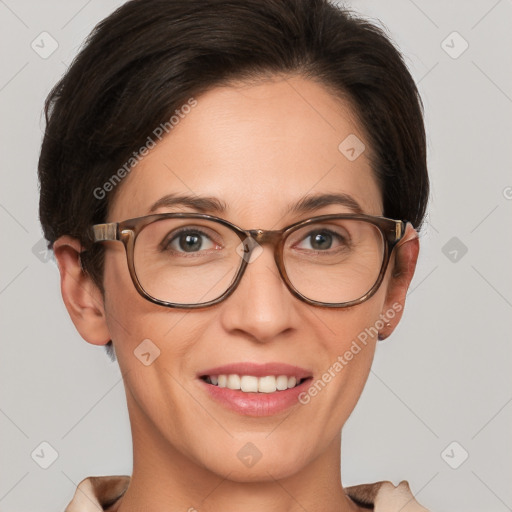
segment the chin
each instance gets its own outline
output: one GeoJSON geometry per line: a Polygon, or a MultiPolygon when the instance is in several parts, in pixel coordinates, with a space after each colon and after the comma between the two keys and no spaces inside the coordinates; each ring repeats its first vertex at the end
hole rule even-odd
{"type": "Polygon", "coordinates": [[[279,480],[288,478],[299,472],[301,468],[296,461],[286,460],[275,456],[264,462],[263,457],[251,467],[244,467],[242,463],[228,464],[221,469],[226,471],[219,474],[226,476],[228,480],[239,483],[248,482],[271,482],[275,480],[279,480]]]}
{"type": "Polygon", "coordinates": [[[269,434],[263,434],[260,439],[254,435],[247,436],[243,439],[231,439],[224,444],[217,444],[215,450],[202,450],[202,463],[206,469],[234,482],[264,482],[288,478],[300,471],[307,464],[312,455],[304,449],[305,443],[297,441],[296,446],[292,447],[289,439],[287,444],[280,442],[282,437],[276,437],[273,443],[263,439],[269,434]],[[204,452],[208,452],[208,460],[204,459],[204,452]]]}

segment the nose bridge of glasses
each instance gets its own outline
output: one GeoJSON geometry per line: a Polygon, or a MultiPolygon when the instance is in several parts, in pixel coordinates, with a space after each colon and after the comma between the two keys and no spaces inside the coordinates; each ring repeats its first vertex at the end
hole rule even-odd
{"type": "Polygon", "coordinates": [[[281,237],[282,231],[276,230],[269,230],[256,229],[252,230],[247,231],[253,239],[260,245],[269,244],[275,246],[279,241],[281,237]]]}
{"type": "Polygon", "coordinates": [[[257,246],[269,245],[271,246],[274,258],[278,268],[278,273],[282,278],[286,280],[283,274],[283,270],[281,267],[281,256],[276,251],[277,245],[281,239],[284,230],[270,230],[254,229],[244,231],[248,236],[244,242],[247,248],[246,252],[251,255],[249,259],[244,256],[244,259],[249,263],[253,261],[253,255],[254,253],[257,257],[259,253],[257,246]]]}

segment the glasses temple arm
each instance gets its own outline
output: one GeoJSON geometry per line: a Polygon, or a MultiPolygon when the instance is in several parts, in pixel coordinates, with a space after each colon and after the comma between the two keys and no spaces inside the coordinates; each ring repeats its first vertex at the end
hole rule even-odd
{"type": "Polygon", "coordinates": [[[111,240],[118,240],[118,223],[105,223],[92,226],[91,232],[91,236],[92,242],[106,241],[111,240]]]}

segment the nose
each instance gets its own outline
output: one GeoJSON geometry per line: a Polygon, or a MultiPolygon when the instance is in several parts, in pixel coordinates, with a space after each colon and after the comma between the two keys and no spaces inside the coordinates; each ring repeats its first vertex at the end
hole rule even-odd
{"type": "Polygon", "coordinates": [[[224,302],[220,312],[221,321],[225,330],[232,333],[237,331],[254,341],[261,343],[267,343],[282,335],[288,334],[294,327],[296,320],[296,302],[301,302],[292,295],[281,278],[270,243],[261,246],[262,251],[257,257],[253,256],[247,266],[240,282],[235,290],[224,302]]]}

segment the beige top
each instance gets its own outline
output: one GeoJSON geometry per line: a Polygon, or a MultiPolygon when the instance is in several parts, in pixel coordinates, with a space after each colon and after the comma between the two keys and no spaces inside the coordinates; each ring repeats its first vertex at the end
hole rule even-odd
{"type": "MultiPolygon", "coordinates": [[[[347,495],[360,506],[369,505],[368,509],[377,512],[430,512],[418,503],[411,492],[408,482],[403,480],[398,486],[394,486],[390,481],[382,481],[370,484],[361,484],[344,488],[347,495]]],[[[130,476],[96,476],[86,478],[80,482],[73,498],[66,508],[64,512],[97,512],[101,510],[108,512],[117,512],[121,503],[121,499],[128,487],[130,476]]]]}

